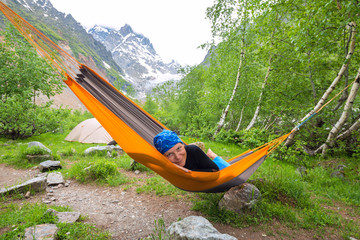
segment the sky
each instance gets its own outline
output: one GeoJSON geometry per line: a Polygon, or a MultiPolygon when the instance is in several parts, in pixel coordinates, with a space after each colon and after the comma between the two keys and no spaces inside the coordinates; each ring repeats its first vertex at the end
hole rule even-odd
{"type": "Polygon", "coordinates": [[[99,0],[50,0],[54,7],[61,12],[70,14],[87,29],[96,25],[100,25],[119,29],[126,24],[129,24],[136,33],[141,33],[150,40],[156,51],[165,62],[169,62],[173,59],[183,65],[193,65],[201,63],[206,54],[206,50],[198,49],[200,45],[211,41],[211,24],[209,19],[206,19],[206,8],[212,6],[214,0],[99,0]]]}

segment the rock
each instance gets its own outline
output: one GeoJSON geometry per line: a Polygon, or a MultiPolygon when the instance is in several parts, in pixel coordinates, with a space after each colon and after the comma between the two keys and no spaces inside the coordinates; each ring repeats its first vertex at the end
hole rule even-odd
{"type": "Polygon", "coordinates": [[[190,145],[194,145],[198,146],[201,150],[205,152],[205,144],[202,142],[195,142],[193,143],[188,144],[190,145]]]}
{"type": "Polygon", "coordinates": [[[57,172],[51,172],[53,173],[49,173],[47,177],[47,183],[49,186],[53,185],[57,185],[65,183],[64,182],[64,180],[61,173],[57,172]]]}
{"type": "Polygon", "coordinates": [[[38,225],[30,227],[26,229],[25,230],[25,240],[52,240],[56,238],[56,236],[58,229],[56,226],[56,224],[40,224],[42,225],[38,225]]]}
{"type": "Polygon", "coordinates": [[[54,170],[61,169],[62,167],[60,163],[60,161],[56,161],[48,160],[47,161],[41,162],[39,168],[40,171],[43,172],[54,170]]]}
{"type": "Polygon", "coordinates": [[[38,147],[43,150],[50,154],[51,154],[51,150],[44,146],[41,142],[35,141],[31,142],[29,142],[28,145],[29,148],[34,147],[38,147]]]}
{"type": "Polygon", "coordinates": [[[32,163],[37,163],[37,162],[51,159],[51,155],[46,154],[44,155],[26,155],[26,158],[32,163]]]}
{"type": "Polygon", "coordinates": [[[7,188],[2,188],[0,191],[0,195],[5,195],[15,193],[13,192],[20,193],[25,193],[29,191],[29,189],[34,191],[37,192],[45,191],[46,187],[46,178],[44,177],[36,177],[23,183],[19,185],[7,188]]]}
{"type": "Polygon", "coordinates": [[[35,176],[37,177],[45,177],[46,178],[48,174],[49,173],[43,172],[45,173],[40,173],[35,176]]]}
{"type": "Polygon", "coordinates": [[[249,183],[245,183],[241,185],[233,187],[227,192],[225,194],[219,203],[219,207],[222,208],[241,214],[242,210],[244,209],[248,209],[252,208],[257,201],[261,198],[261,194],[259,190],[253,185],[249,183]]]}
{"type": "Polygon", "coordinates": [[[108,152],[117,151],[119,153],[123,153],[123,151],[120,146],[106,145],[108,146],[101,146],[91,147],[85,150],[84,153],[85,155],[94,154],[98,152],[108,152]]]}
{"type": "Polygon", "coordinates": [[[344,165],[341,164],[337,166],[336,169],[340,171],[344,171],[345,168],[348,168],[344,165]]]}
{"type": "Polygon", "coordinates": [[[71,182],[68,180],[67,180],[64,185],[65,187],[69,187],[71,182]]]}
{"type": "Polygon", "coordinates": [[[345,178],[345,173],[344,175],[343,171],[333,171],[335,172],[331,173],[331,177],[338,178],[342,179],[345,178]]]}
{"type": "Polygon", "coordinates": [[[233,240],[238,239],[227,234],[221,234],[218,230],[214,228],[210,222],[206,219],[200,216],[191,216],[179,221],[171,224],[167,231],[168,234],[171,235],[171,239],[178,240],[233,240]]]}
{"type": "Polygon", "coordinates": [[[59,212],[53,209],[49,209],[45,212],[48,213],[50,213],[57,217],[59,222],[62,223],[73,223],[79,220],[80,216],[80,213],[78,212],[59,212]]]}
{"type": "Polygon", "coordinates": [[[25,198],[29,198],[31,194],[29,190],[27,193],[26,191],[26,194],[24,196],[25,198]]]}

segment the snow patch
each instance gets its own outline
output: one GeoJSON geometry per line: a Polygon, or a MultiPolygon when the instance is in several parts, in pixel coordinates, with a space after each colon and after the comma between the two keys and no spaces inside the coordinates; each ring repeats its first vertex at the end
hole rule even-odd
{"type": "Polygon", "coordinates": [[[31,7],[29,6],[25,0],[24,1],[16,0],[19,4],[23,5],[24,7],[30,11],[33,11],[31,7]]]}
{"type": "Polygon", "coordinates": [[[103,63],[106,69],[110,69],[112,67],[104,61],[103,62],[103,63]]]}

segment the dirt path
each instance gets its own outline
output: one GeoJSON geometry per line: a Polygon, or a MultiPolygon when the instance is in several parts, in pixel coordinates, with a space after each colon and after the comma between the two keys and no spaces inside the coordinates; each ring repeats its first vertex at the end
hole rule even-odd
{"type": "MultiPolygon", "coordinates": [[[[184,200],[177,200],[171,197],[161,197],[144,194],[138,194],[132,189],[123,192],[120,187],[104,187],[91,184],[80,184],[73,181],[69,187],[53,188],[51,193],[39,193],[29,199],[22,201],[36,202],[40,202],[54,198],[49,205],[55,205],[68,206],[74,211],[80,212],[84,216],[88,217],[85,222],[91,223],[102,229],[107,230],[111,233],[114,239],[140,239],[149,236],[154,230],[154,222],[160,219],[164,220],[166,227],[179,219],[194,215],[202,215],[198,212],[191,211],[191,202],[184,200]]],[[[0,164],[0,187],[9,186],[23,182],[33,177],[38,174],[38,170],[17,170],[0,164]]],[[[263,239],[267,240],[276,239],[280,236],[269,236],[263,231],[255,231],[251,228],[237,229],[227,226],[219,224],[212,224],[222,233],[226,233],[239,239],[252,239],[254,240],[263,239]]],[[[311,239],[311,237],[306,235],[296,237],[296,239],[311,239]]],[[[293,235],[290,237],[281,239],[293,239],[293,235]]]]}

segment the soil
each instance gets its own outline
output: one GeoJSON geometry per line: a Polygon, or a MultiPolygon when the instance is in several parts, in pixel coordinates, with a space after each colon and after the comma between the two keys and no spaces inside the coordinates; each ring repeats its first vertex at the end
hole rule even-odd
{"type": "MultiPolygon", "coordinates": [[[[189,216],[202,216],[201,213],[197,212],[191,210],[192,203],[185,199],[178,200],[173,197],[144,194],[138,194],[131,188],[124,191],[119,187],[112,187],[100,186],[92,184],[81,184],[72,180],[68,187],[51,188],[52,193],[49,193],[49,187],[45,193],[38,193],[28,199],[20,200],[23,202],[30,202],[34,203],[46,200],[51,200],[50,206],[54,205],[69,206],[73,211],[80,212],[82,216],[86,217],[85,222],[93,224],[102,229],[110,232],[114,239],[140,239],[148,237],[154,232],[155,226],[155,222],[163,218],[166,228],[179,219],[183,219],[189,216]]],[[[259,226],[255,228],[251,227],[239,229],[226,225],[216,223],[212,223],[217,230],[222,233],[226,233],[239,239],[265,240],[280,239],[311,239],[314,237],[311,232],[299,230],[296,231],[286,228],[275,222],[270,229],[259,226]]],[[[14,169],[10,167],[0,164],[0,188],[6,186],[11,186],[35,177],[40,172],[36,169],[24,170],[14,169]]],[[[138,177],[146,177],[146,173],[140,173],[138,177]]],[[[340,239],[336,237],[332,239],[340,239]]]]}

